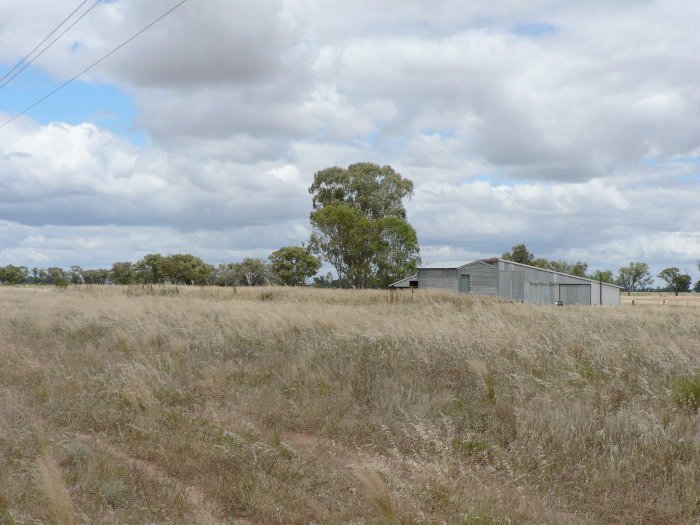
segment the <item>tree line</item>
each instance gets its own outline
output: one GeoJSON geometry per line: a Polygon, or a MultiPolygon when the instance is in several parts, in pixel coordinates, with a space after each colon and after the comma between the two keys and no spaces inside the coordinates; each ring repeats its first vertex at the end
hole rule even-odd
{"type": "Polygon", "coordinates": [[[53,267],[47,269],[8,265],[0,268],[0,284],[45,284],[61,286],[72,284],[166,284],[237,286],[250,286],[273,284],[294,286],[306,284],[307,280],[316,274],[321,265],[320,260],[309,252],[306,247],[286,246],[271,253],[267,261],[257,258],[247,258],[240,262],[215,265],[206,264],[202,259],[191,254],[162,255],[158,253],[149,254],[136,262],[115,262],[110,269],[85,270],[78,266],[72,266],[68,269],[53,267]]]}
{"type": "MultiPolygon", "coordinates": [[[[502,258],[507,260],[582,277],[620,286],[626,293],[645,291],[668,291],[677,294],[691,291],[692,278],[689,274],[681,273],[678,267],[670,267],[662,270],[657,276],[667,284],[660,288],[651,288],[654,280],[646,263],[640,262],[632,262],[627,266],[619,268],[617,276],[610,270],[597,270],[589,274],[587,262],[580,261],[572,263],[566,261],[537,258],[527,248],[525,244],[519,244],[512,247],[510,251],[503,254],[502,258]]],[[[700,293],[700,279],[695,283],[694,290],[700,293]]],[[[697,264],[700,271],[700,260],[697,264]]]]}

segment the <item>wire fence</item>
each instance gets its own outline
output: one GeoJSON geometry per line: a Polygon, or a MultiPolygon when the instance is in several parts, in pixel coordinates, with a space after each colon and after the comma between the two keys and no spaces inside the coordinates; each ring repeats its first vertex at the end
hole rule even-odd
{"type": "Polygon", "coordinates": [[[700,307],[700,294],[694,293],[688,293],[676,295],[666,293],[658,294],[636,294],[628,295],[623,293],[620,301],[622,305],[639,306],[679,306],[696,308],[700,307]]]}

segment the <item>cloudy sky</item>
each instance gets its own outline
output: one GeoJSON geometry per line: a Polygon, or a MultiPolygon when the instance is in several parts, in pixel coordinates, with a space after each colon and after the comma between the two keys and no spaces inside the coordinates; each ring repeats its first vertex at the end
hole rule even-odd
{"type": "MultiPolygon", "coordinates": [[[[424,262],[498,255],[520,241],[541,257],[589,261],[591,268],[617,269],[633,260],[647,261],[654,271],[673,265],[698,276],[696,261],[700,258],[700,54],[700,3],[689,0],[528,0],[355,0],[191,0],[70,86],[0,130],[0,264],[106,266],[117,260],[135,260],[150,252],[191,252],[214,264],[267,255],[279,246],[299,244],[308,238],[311,200],[307,190],[316,170],[365,160],[389,165],[415,182],[415,194],[407,207],[411,223],[417,228],[424,262]]],[[[179,0],[104,0],[19,76],[0,90],[0,120],[4,122],[111,50],[176,4],[179,0]]],[[[3,0],[0,4],[0,76],[45,37],[80,1],[3,0]]]]}

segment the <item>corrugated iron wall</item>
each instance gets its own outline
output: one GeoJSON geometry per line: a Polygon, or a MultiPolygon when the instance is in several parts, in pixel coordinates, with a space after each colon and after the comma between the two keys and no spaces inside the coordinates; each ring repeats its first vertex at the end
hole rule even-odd
{"type": "Polygon", "coordinates": [[[498,268],[494,265],[478,262],[465,266],[459,270],[460,275],[469,275],[470,289],[470,293],[493,296],[498,296],[498,268]]]}
{"type": "Polygon", "coordinates": [[[419,288],[432,289],[443,289],[457,291],[458,289],[458,276],[457,269],[420,269],[418,273],[419,288]]]}
{"type": "Polygon", "coordinates": [[[554,304],[560,300],[566,305],[597,305],[601,303],[601,295],[603,305],[619,305],[619,288],[603,283],[602,292],[600,283],[586,279],[504,261],[500,260],[496,263],[477,261],[465,265],[458,269],[438,269],[434,268],[420,269],[418,273],[419,289],[442,289],[460,292],[460,276],[469,275],[468,282],[463,278],[463,288],[474,294],[497,296],[510,300],[538,304],[554,304]]]}

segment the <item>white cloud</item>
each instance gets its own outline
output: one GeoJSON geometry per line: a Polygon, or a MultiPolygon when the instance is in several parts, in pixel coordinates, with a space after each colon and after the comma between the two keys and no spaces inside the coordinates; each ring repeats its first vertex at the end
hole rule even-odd
{"type": "Polygon", "coordinates": [[[236,261],[248,256],[264,258],[280,246],[299,245],[299,238],[306,238],[308,232],[303,225],[294,221],[282,221],[273,225],[251,226],[219,231],[182,231],[176,228],[153,226],[31,226],[2,221],[0,225],[0,260],[2,265],[9,264],[44,267],[56,265],[66,268],[76,263],[86,268],[109,267],[116,261],[136,261],[148,253],[192,253],[213,264],[236,261]]]}
{"type": "MultiPolygon", "coordinates": [[[[26,117],[0,130],[0,218],[9,221],[1,231],[24,232],[3,237],[1,257],[55,260],[108,258],[150,251],[198,251],[222,258],[222,239],[236,244],[229,253],[261,253],[279,243],[296,244],[308,236],[309,186],[315,170],[365,160],[394,166],[417,185],[408,215],[417,228],[427,259],[497,255],[517,242],[526,242],[539,256],[582,258],[605,267],[643,258],[656,265],[692,265],[698,257],[700,122],[700,34],[696,29],[700,6],[680,0],[566,2],[562,0],[435,1],[361,0],[343,3],[315,0],[216,0],[188,3],[97,68],[88,79],[112,83],[133,98],[139,109],[138,124],[152,140],[138,147],[93,124],[39,126],[26,117]],[[88,244],[67,242],[72,235],[88,244]]],[[[174,4],[168,1],[121,0],[99,6],[36,64],[59,79],[66,79],[174,4]]],[[[65,4],[10,0],[0,4],[0,62],[11,63],[34,45],[64,14],[65,4]]]]}
{"type": "MultiPolygon", "coordinates": [[[[267,224],[299,218],[307,207],[306,187],[295,177],[275,177],[272,164],[262,161],[255,164],[241,164],[230,160],[172,153],[152,147],[137,147],[110,133],[88,124],[75,126],[53,124],[46,126],[25,126],[21,135],[8,131],[1,135],[5,140],[0,144],[0,216],[10,221],[35,225],[114,225],[171,226],[186,230],[231,228],[267,224]]],[[[290,164],[286,168],[288,174],[297,168],[290,164]]]]}

